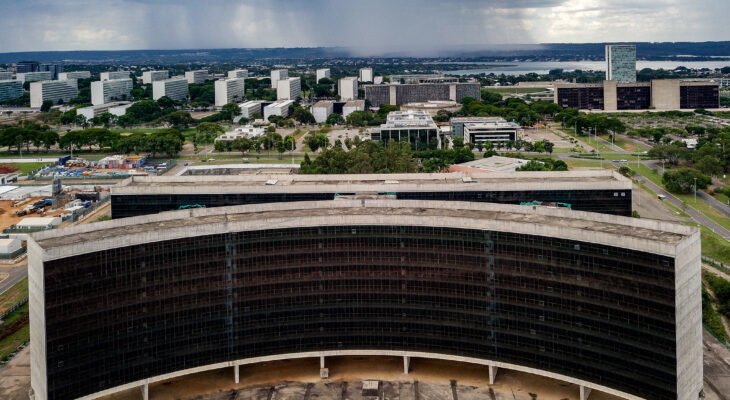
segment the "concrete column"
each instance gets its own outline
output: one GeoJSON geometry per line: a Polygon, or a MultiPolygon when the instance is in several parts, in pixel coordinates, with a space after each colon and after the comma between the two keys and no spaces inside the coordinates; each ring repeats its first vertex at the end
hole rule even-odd
{"type": "Polygon", "coordinates": [[[408,374],[409,372],[410,361],[410,357],[408,356],[403,356],[404,374],[408,374]]]}
{"type": "Polygon", "coordinates": [[[494,385],[496,377],[498,371],[498,367],[497,366],[489,365],[489,383],[490,385],[494,385]]]}
{"type": "Polygon", "coordinates": [[[141,388],[143,400],[149,400],[149,384],[147,383],[145,383],[141,388]]]}
{"type": "Polygon", "coordinates": [[[580,387],[580,400],[587,400],[592,390],[591,388],[588,388],[582,385],[580,387]]]}
{"type": "Polygon", "coordinates": [[[320,367],[321,369],[325,368],[325,356],[320,356],[320,367]]]}
{"type": "Polygon", "coordinates": [[[238,384],[240,382],[239,365],[234,365],[234,379],[236,384],[238,384]]]}

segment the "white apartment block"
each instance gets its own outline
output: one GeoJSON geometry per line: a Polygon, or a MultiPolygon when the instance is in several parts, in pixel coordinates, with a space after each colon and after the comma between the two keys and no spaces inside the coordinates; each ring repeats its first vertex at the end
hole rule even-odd
{"type": "Polygon", "coordinates": [[[364,68],[360,69],[359,80],[364,83],[369,82],[373,82],[373,77],[374,77],[372,68],[368,67],[369,68],[364,68]]]}
{"type": "Polygon", "coordinates": [[[77,80],[73,79],[68,80],[44,81],[31,82],[30,86],[30,105],[34,108],[40,108],[44,101],[51,101],[54,105],[60,102],[67,103],[73,98],[78,96],[78,87],[77,80]]]}
{"type": "Polygon", "coordinates": [[[320,80],[326,78],[331,78],[331,70],[329,69],[317,69],[316,72],[316,83],[319,83],[320,80]]]}
{"type": "Polygon", "coordinates": [[[87,79],[91,78],[91,72],[89,71],[74,71],[72,72],[62,72],[58,74],[58,80],[79,79],[87,79]]]}
{"type": "Polygon", "coordinates": [[[339,80],[339,93],[341,101],[345,101],[356,100],[358,97],[358,78],[354,77],[347,77],[339,80]]]}
{"type": "Polygon", "coordinates": [[[249,125],[245,125],[247,126],[237,128],[232,131],[223,134],[215,139],[216,142],[221,141],[233,141],[240,138],[253,138],[263,136],[265,133],[265,129],[260,127],[256,127],[249,125]]]}
{"type": "Polygon", "coordinates": [[[245,118],[249,120],[253,119],[257,113],[260,119],[262,116],[262,107],[263,101],[250,101],[243,103],[239,104],[239,108],[241,109],[241,113],[240,117],[245,118]]]}
{"type": "Polygon", "coordinates": [[[248,77],[248,70],[246,69],[236,69],[238,70],[233,70],[228,72],[228,78],[242,78],[247,79],[248,77]]]}
{"type": "Polygon", "coordinates": [[[185,76],[189,84],[203,84],[206,80],[210,79],[208,70],[195,70],[193,71],[189,71],[185,72],[185,76]]]}
{"type": "Polygon", "coordinates": [[[17,99],[23,95],[23,82],[16,80],[0,80],[0,102],[8,101],[17,99]]]}
{"type": "Polygon", "coordinates": [[[277,94],[277,99],[282,100],[296,100],[301,94],[301,79],[298,77],[294,78],[289,78],[282,80],[278,81],[277,94]]]}
{"type": "Polygon", "coordinates": [[[100,80],[104,81],[105,80],[112,80],[130,78],[130,71],[111,71],[109,72],[104,72],[100,73],[100,80]]]}
{"type": "Polygon", "coordinates": [[[382,84],[383,84],[384,79],[383,76],[375,76],[373,80],[373,83],[377,85],[382,84]]]}
{"type": "Polygon", "coordinates": [[[333,101],[320,101],[312,106],[312,113],[317,123],[326,123],[327,119],[333,112],[333,101]]]}
{"type": "Polygon", "coordinates": [[[142,79],[143,84],[150,84],[156,81],[166,80],[169,79],[169,71],[165,70],[160,70],[158,71],[147,71],[143,72],[142,79]]]}
{"type": "Polygon", "coordinates": [[[49,81],[53,79],[53,72],[49,71],[43,71],[39,72],[17,73],[16,75],[16,79],[24,83],[26,82],[49,81]]]}
{"type": "Polygon", "coordinates": [[[123,116],[127,110],[133,103],[123,102],[113,102],[99,105],[95,105],[87,107],[79,108],[76,110],[78,115],[82,115],[88,120],[89,120],[107,112],[116,116],[123,116]]]}
{"type": "Polygon", "coordinates": [[[345,103],[343,107],[343,118],[345,118],[354,112],[359,111],[365,111],[365,100],[353,100],[345,103]]]}
{"type": "Polygon", "coordinates": [[[185,102],[189,94],[188,87],[188,82],[186,78],[182,76],[178,76],[169,79],[156,81],[152,82],[153,88],[153,99],[157,100],[165,96],[177,102],[185,102]]]}
{"type": "Polygon", "coordinates": [[[0,71],[0,80],[12,80],[13,78],[14,73],[10,71],[0,71]]]}
{"type": "Polygon", "coordinates": [[[264,107],[264,119],[268,121],[269,117],[272,116],[288,117],[291,111],[291,107],[295,102],[292,100],[281,100],[264,107]]]}
{"type": "Polygon", "coordinates": [[[281,70],[272,70],[271,73],[271,88],[277,89],[276,88],[278,87],[278,83],[280,80],[287,79],[288,77],[288,70],[284,69],[279,69],[281,70]]]}
{"type": "Polygon", "coordinates": [[[237,103],[243,100],[245,95],[245,78],[230,78],[228,79],[223,79],[215,81],[214,85],[215,93],[215,107],[222,107],[229,103],[237,103]]]}
{"type": "Polygon", "coordinates": [[[131,92],[133,87],[132,78],[125,78],[127,79],[122,79],[99,81],[95,81],[91,83],[91,101],[92,105],[99,105],[116,101],[125,101],[131,99],[131,92]]]}

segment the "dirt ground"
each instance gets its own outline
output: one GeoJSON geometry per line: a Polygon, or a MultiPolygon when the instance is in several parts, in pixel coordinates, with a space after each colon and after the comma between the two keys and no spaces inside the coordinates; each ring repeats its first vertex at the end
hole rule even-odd
{"type": "Polygon", "coordinates": [[[0,398],[4,400],[27,400],[30,387],[30,347],[28,346],[22,350],[7,364],[0,369],[0,398]]]}
{"type": "Polygon", "coordinates": [[[555,148],[572,148],[576,146],[569,141],[546,129],[525,129],[520,132],[520,138],[525,141],[534,142],[542,140],[547,140],[553,143],[555,148]]]}
{"type": "MultiPolygon", "coordinates": [[[[416,359],[411,360],[411,369],[408,375],[403,374],[403,359],[394,357],[333,357],[326,360],[326,366],[331,374],[329,379],[320,380],[318,359],[291,360],[265,363],[242,367],[240,371],[241,384],[234,384],[232,367],[208,372],[156,384],[150,386],[150,399],[156,400],[193,399],[200,400],[237,399],[338,400],[342,399],[357,400],[364,399],[361,392],[363,380],[379,380],[385,398],[403,400],[443,400],[454,399],[451,380],[455,380],[457,399],[464,400],[490,399],[489,389],[493,390],[496,399],[529,400],[535,398],[547,400],[573,400],[579,398],[579,388],[574,385],[533,375],[507,370],[499,370],[495,384],[490,387],[488,383],[488,367],[434,360],[416,359]]],[[[134,389],[105,398],[109,400],[140,400],[140,389],[134,389]]],[[[618,398],[603,393],[593,392],[590,400],[613,400],[618,398]]]]}
{"type": "MultiPolygon", "coordinates": [[[[46,197],[40,196],[42,197],[34,197],[29,200],[22,203],[15,207],[13,207],[14,201],[8,200],[0,200],[0,230],[10,227],[12,225],[16,224],[24,218],[29,217],[38,217],[42,216],[37,213],[31,214],[21,217],[16,217],[15,212],[21,210],[28,205],[32,205],[35,201],[41,200],[46,197]]],[[[52,211],[48,208],[44,216],[49,217],[54,216],[59,216],[63,213],[63,209],[52,211]]]]}

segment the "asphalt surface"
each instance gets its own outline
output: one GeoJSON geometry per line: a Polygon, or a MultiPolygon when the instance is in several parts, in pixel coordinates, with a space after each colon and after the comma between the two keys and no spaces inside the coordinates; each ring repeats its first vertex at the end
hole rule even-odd
{"type": "Polygon", "coordinates": [[[0,283],[0,294],[4,293],[4,292],[23,279],[27,276],[27,268],[26,263],[21,263],[23,264],[19,266],[7,267],[0,267],[0,271],[9,273],[8,277],[0,283]]]}

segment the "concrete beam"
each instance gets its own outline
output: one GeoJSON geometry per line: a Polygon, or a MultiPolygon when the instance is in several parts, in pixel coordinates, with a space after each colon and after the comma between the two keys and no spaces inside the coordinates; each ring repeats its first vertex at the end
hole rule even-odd
{"type": "Polygon", "coordinates": [[[143,400],[149,400],[149,384],[147,383],[145,383],[141,388],[143,400]]]}
{"type": "Polygon", "coordinates": [[[489,365],[489,383],[490,385],[494,385],[496,377],[498,371],[498,367],[497,366],[489,365]]]}
{"type": "Polygon", "coordinates": [[[410,361],[410,357],[408,356],[403,356],[404,374],[408,374],[409,373],[410,361]]]}
{"type": "Polygon", "coordinates": [[[325,356],[320,356],[320,369],[321,369],[325,368],[325,356]]]}
{"type": "Polygon", "coordinates": [[[239,365],[234,365],[234,379],[236,384],[240,383],[240,376],[239,365]]]}
{"type": "Polygon", "coordinates": [[[591,388],[587,388],[586,386],[581,385],[580,388],[580,400],[588,400],[588,398],[592,390],[591,388]]]}

